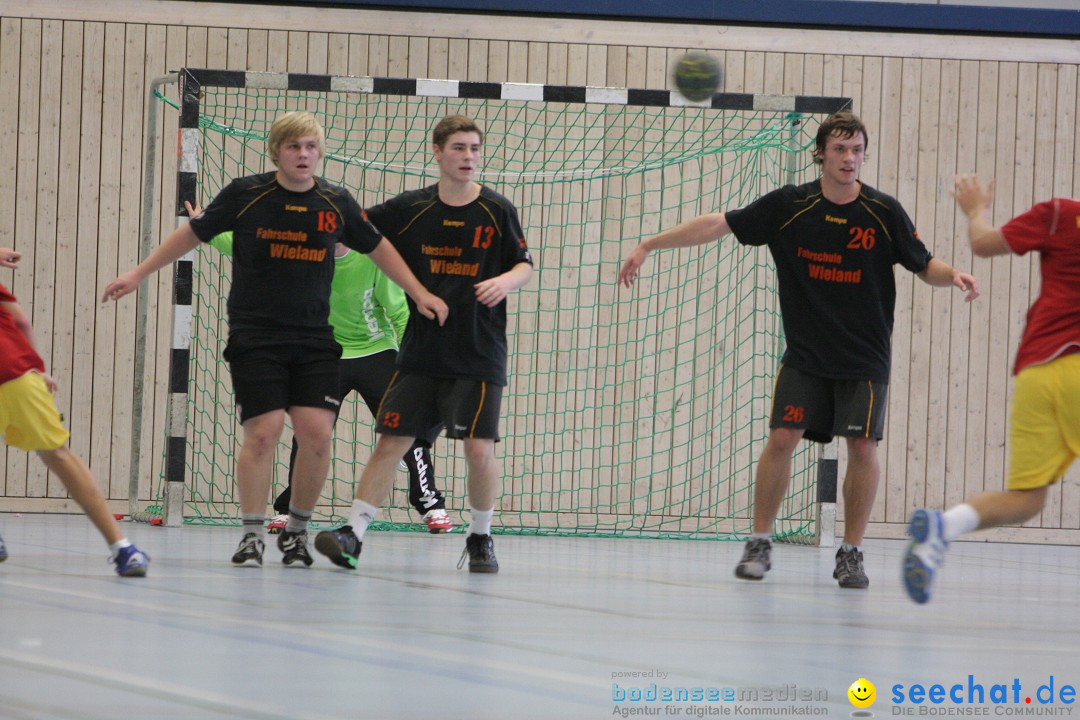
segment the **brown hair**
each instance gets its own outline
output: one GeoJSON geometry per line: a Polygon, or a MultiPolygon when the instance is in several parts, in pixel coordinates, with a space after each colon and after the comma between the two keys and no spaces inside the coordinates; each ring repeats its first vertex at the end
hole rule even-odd
{"type": "Polygon", "coordinates": [[[471,119],[463,115],[451,115],[442,119],[435,127],[432,133],[432,140],[434,145],[442,149],[450,136],[459,132],[474,132],[478,134],[482,144],[483,142],[484,134],[477,124],[471,119]]]}
{"type": "Polygon", "coordinates": [[[834,134],[846,139],[852,137],[857,133],[863,134],[864,143],[868,146],[869,142],[867,130],[859,117],[850,112],[840,111],[828,116],[819,126],[816,138],[816,145],[813,151],[814,163],[823,164],[823,155],[828,141],[834,134]]]}
{"type": "Polygon", "coordinates": [[[267,151],[272,162],[277,165],[281,146],[284,142],[301,137],[313,136],[317,138],[320,157],[325,156],[325,134],[323,128],[311,113],[304,111],[294,111],[282,115],[276,119],[271,128],[267,140],[267,151]]]}

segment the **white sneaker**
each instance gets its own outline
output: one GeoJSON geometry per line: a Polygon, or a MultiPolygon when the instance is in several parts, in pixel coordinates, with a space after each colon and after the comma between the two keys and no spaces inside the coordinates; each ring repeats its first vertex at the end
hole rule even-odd
{"type": "Polygon", "coordinates": [[[435,509],[426,513],[423,517],[423,519],[430,533],[435,534],[447,533],[453,529],[453,525],[445,509],[435,509]]]}
{"type": "Polygon", "coordinates": [[[270,534],[276,534],[282,532],[286,526],[289,518],[288,514],[280,514],[272,517],[267,526],[267,532],[270,534]]]}
{"type": "Polygon", "coordinates": [[[943,536],[943,522],[942,513],[918,508],[913,513],[909,522],[908,533],[913,539],[906,552],[903,561],[903,577],[905,588],[911,599],[920,604],[925,603],[930,599],[932,587],[936,572],[943,563],[945,554],[949,544],[943,536]]]}

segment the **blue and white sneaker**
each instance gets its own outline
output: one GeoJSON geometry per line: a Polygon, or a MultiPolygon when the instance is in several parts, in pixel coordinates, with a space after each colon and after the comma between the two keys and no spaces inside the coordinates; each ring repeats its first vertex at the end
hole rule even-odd
{"type": "Polygon", "coordinates": [[[149,557],[140,551],[133,545],[124,548],[120,548],[110,560],[115,564],[117,574],[122,577],[141,577],[146,575],[149,563],[149,557]]]}
{"type": "Polygon", "coordinates": [[[913,601],[921,604],[929,601],[936,572],[944,562],[944,557],[949,543],[943,536],[943,518],[940,512],[923,509],[918,509],[913,512],[909,523],[908,534],[912,539],[903,559],[903,579],[906,591],[913,601]]]}
{"type": "Polygon", "coordinates": [[[0,538],[0,563],[7,559],[8,553],[5,546],[2,538],[0,538]]]}

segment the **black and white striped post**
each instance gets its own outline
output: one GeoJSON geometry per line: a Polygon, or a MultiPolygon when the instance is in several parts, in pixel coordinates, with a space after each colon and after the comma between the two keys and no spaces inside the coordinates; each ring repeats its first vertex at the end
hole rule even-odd
{"type": "MultiPolygon", "coordinates": [[[[169,370],[169,382],[167,408],[168,430],[165,453],[165,481],[162,513],[165,526],[177,526],[182,524],[185,495],[188,410],[188,388],[192,326],[193,270],[194,250],[176,261],[174,278],[172,336],[169,370]]],[[[179,87],[181,97],[178,148],[178,166],[176,208],[178,226],[188,221],[184,201],[196,202],[196,186],[201,138],[198,123],[201,84],[191,73],[180,72],[179,87]]]]}

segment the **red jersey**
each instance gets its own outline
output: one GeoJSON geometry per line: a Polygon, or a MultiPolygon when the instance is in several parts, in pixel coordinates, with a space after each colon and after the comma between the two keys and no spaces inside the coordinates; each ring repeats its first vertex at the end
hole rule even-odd
{"type": "Polygon", "coordinates": [[[1041,290],[1039,296],[1028,311],[1026,325],[1017,353],[1014,374],[1029,366],[1048,362],[1062,355],[1080,350],[1080,201],[1056,198],[1039,204],[1005,224],[1001,229],[1007,243],[1013,252],[1020,256],[1032,250],[1040,253],[1041,290]]]}
{"type": "MultiPolygon", "coordinates": [[[[20,377],[33,370],[44,373],[45,369],[43,360],[34,349],[28,339],[16,325],[14,318],[0,305],[0,385],[20,377]]],[[[0,303],[13,303],[17,299],[0,283],[0,303]]]]}

